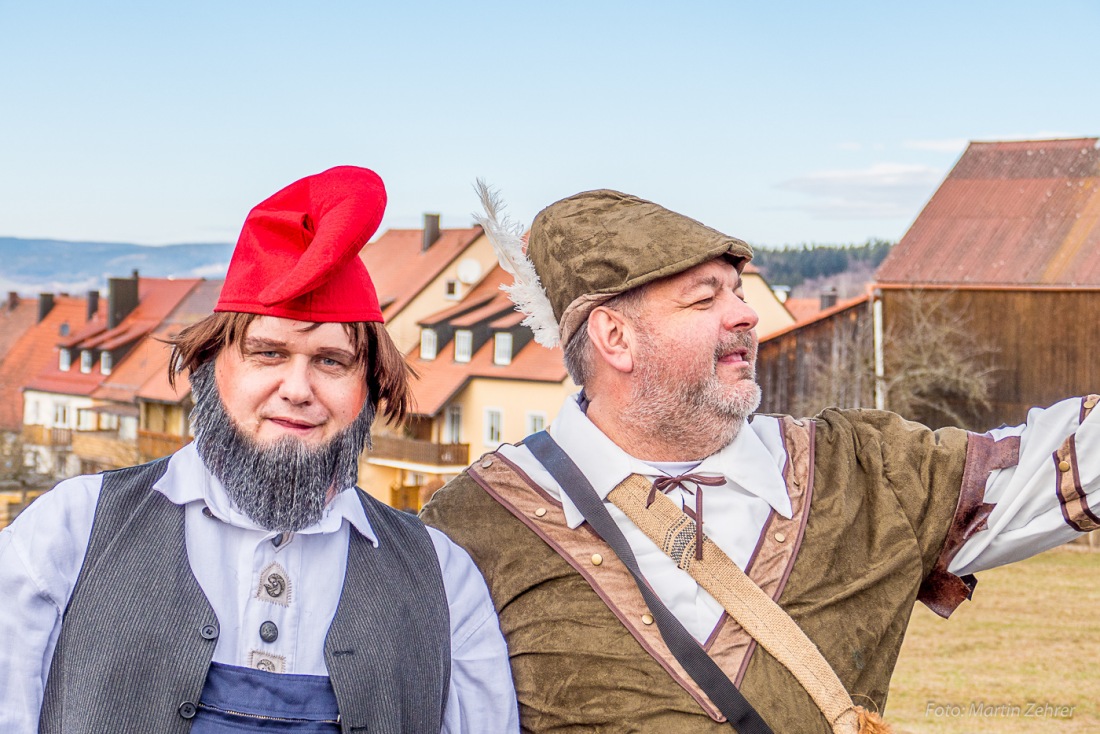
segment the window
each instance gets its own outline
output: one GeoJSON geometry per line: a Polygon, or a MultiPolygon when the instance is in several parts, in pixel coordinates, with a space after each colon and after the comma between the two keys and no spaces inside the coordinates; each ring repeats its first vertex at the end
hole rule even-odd
{"type": "Polygon", "coordinates": [[[82,373],[90,373],[94,362],[94,356],[92,351],[86,349],[81,351],[81,364],[80,368],[82,373]]]}
{"type": "Polygon", "coordinates": [[[546,415],[542,412],[529,412],[526,414],[525,425],[526,434],[529,435],[539,432],[545,429],[546,421],[546,415]]]}
{"type": "Polygon", "coordinates": [[[470,362],[472,355],[472,332],[468,330],[457,330],[454,337],[455,343],[455,362],[470,362]]]}
{"type": "Polygon", "coordinates": [[[95,431],[97,428],[97,417],[95,413],[90,410],[77,410],[77,416],[78,424],[77,429],[83,431],[95,431]]]}
{"type": "Polygon", "coordinates": [[[113,363],[111,352],[107,351],[103,351],[101,354],[100,365],[101,372],[103,375],[107,375],[111,374],[113,363]]]}
{"type": "Polygon", "coordinates": [[[137,417],[127,416],[122,416],[119,422],[119,427],[118,438],[125,440],[137,440],[138,422],[137,417]]]}
{"type": "Polygon", "coordinates": [[[445,297],[450,300],[459,300],[461,296],[461,288],[457,279],[448,279],[445,283],[445,297]]]}
{"type": "Polygon", "coordinates": [[[69,427],[69,408],[67,404],[55,404],[54,406],[53,427],[61,428],[65,428],[69,427]]]}
{"type": "Polygon", "coordinates": [[[486,446],[494,448],[498,447],[502,441],[501,439],[502,431],[502,414],[501,410],[493,408],[487,408],[485,411],[485,421],[484,442],[486,446]]]}
{"type": "Polygon", "coordinates": [[[62,348],[59,353],[59,369],[62,371],[69,371],[71,367],[72,355],[70,350],[62,348]]]}
{"type": "Polygon", "coordinates": [[[502,331],[495,334],[494,341],[494,364],[499,365],[507,365],[511,363],[513,341],[511,332],[502,331]]]}
{"type": "Polygon", "coordinates": [[[420,350],[420,358],[424,360],[434,360],[437,354],[437,336],[434,329],[426,328],[421,329],[420,350]]]}
{"type": "Polygon", "coordinates": [[[461,406],[457,405],[452,405],[447,408],[446,413],[446,420],[444,428],[444,443],[448,443],[455,444],[462,443],[462,434],[461,427],[462,415],[461,406]]]}

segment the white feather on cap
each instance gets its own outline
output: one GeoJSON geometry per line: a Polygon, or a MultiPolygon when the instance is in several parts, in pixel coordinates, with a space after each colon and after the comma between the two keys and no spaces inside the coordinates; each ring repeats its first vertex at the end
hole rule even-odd
{"type": "Polygon", "coordinates": [[[484,215],[474,214],[475,221],[482,226],[493,247],[501,267],[515,278],[512,285],[500,285],[521,313],[527,317],[521,323],[532,330],[536,342],[550,349],[560,344],[560,330],[551,305],[533,265],[525,251],[525,245],[522,239],[523,226],[499,215],[505,207],[498,192],[491,190],[483,180],[478,179],[475,187],[485,211],[484,215]]]}

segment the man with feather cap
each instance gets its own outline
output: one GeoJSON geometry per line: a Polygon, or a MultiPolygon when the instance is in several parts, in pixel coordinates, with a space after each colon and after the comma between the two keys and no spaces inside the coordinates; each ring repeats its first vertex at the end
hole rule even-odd
{"type": "Polygon", "coordinates": [[[188,373],[194,399],[192,444],[152,464],[66,480],[29,507],[0,536],[0,590],[6,599],[0,629],[0,731],[17,732],[339,732],[507,732],[516,730],[516,707],[503,638],[484,581],[464,551],[411,516],[387,507],[356,487],[358,455],[368,443],[376,410],[398,422],[409,408],[409,369],[384,329],[376,291],[357,253],[379,226],[386,201],[383,183],[373,171],[344,165],[297,181],[256,206],[246,219],[214,314],[173,337],[170,378],[188,373]]]}
{"type": "Polygon", "coordinates": [[[486,229],[516,283],[507,289],[541,344],[562,347],[568,372],[583,391],[566,400],[549,430],[485,455],[433,497],[421,516],[468,550],[488,581],[509,647],[523,730],[534,732],[863,732],[886,731],[880,715],[912,607],[918,599],[946,618],[971,595],[976,572],[1033,555],[1100,526],[1100,418],[1095,394],[1031,412],[1027,424],[978,434],[951,428],[933,431],[884,411],[829,409],[811,419],[753,414],[761,396],[755,377],[757,316],[741,291],[741,272],[753,253],[749,245],[654,203],[612,190],[588,191],[553,203],[536,216],[525,248],[519,227],[498,217],[499,201],[482,186],[486,229]]]}

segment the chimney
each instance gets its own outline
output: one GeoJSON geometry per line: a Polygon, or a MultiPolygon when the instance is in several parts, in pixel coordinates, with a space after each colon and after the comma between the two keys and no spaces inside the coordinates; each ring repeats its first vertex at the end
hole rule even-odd
{"type": "Polygon", "coordinates": [[[19,298],[18,293],[13,291],[9,291],[7,300],[8,310],[14,310],[18,307],[19,303],[19,298]]]}
{"type": "Polygon", "coordinates": [[[120,322],[134,310],[138,303],[138,286],[139,280],[138,271],[134,269],[132,278],[108,278],[108,300],[107,325],[109,329],[116,327],[120,322]]]}
{"type": "Polygon", "coordinates": [[[432,214],[424,213],[424,220],[422,252],[426,252],[440,237],[440,214],[432,214]]]}
{"type": "Polygon", "coordinates": [[[38,310],[38,316],[37,321],[40,322],[47,316],[54,306],[54,297],[52,293],[39,293],[38,310]]]}
{"type": "Polygon", "coordinates": [[[88,291],[88,311],[84,316],[84,321],[91,321],[95,314],[95,312],[99,310],[99,291],[88,291]]]}
{"type": "Polygon", "coordinates": [[[838,298],[837,290],[834,286],[830,286],[823,289],[820,295],[820,309],[823,311],[831,308],[835,306],[838,298]]]}

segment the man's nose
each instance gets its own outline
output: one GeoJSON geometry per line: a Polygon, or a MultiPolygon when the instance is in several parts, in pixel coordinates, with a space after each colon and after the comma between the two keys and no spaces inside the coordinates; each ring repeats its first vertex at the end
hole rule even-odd
{"type": "Polygon", "coordinates": [[[723,326],[730,331],[745,331],[755,328],[759,320],[758,313],[745,301],[739,297],[729,298],[729,304],[724,315],[723,326]]]}
{"type": "Polygon", "coordinates": [[[279,396],[283,399],[294,404],[308,403],[312,399],[313,393],[311,378],[310,367],[308,360],[291,359],[286,364],[279,387],[279,396]]]}

